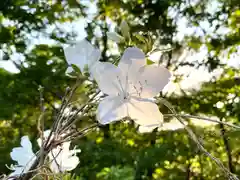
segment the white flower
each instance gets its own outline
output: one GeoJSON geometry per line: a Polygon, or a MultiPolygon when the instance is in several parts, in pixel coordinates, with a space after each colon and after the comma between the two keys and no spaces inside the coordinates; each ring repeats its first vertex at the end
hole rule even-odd
{"type": "Polygon", "coordinates": [[[117,43],[119,43],[124,40],[124,38],[118,34],[114,32],[107,32],[107,34],[108,38],[116,42],[117,43]]]}
{"type": "Polygon", "coordinates": [[[11,158],[15,161],[17,161],[18,165],[11,165],[11,169],[15,171],[9,175],[12,176],[20,176],[20,175],[25,173],[29,170],[36,159],[36,155],[33,153],[32,149],[32,145],[28,137],[29,136],[23,136],[21,139],[21,147],[19,147],[13,148],[11,153],[10,154],[11,158]]]}
{"type": "Polygon", "coordinates": [[[102,124],[107,124],[113,121],[116,121],[128,116],[134,120],[137,124],[147,126],[159,126],[163,120],[163,116],[160,112],[157,105],[150,99],[157,95],[164,87],[168,83],[171,76],[170,72],[166,68],[159,66],[146,66],[145,55],[140,49],[134,47],[132,48],[127,48],[124,53],[119,63],[118,67],[110,63],[101,63],[101,72],[99,76],[95,77],[100,89],[104,93],[109,95],[101,101],[98,107],[97,112],[97,117],[98,121],[102,124]]]}
{"type": "MultiPolygon", "coordinates": [[[[79,163],[79,159],[76,155],[76,153],[80,153],[81,151],[82,150],[78,149],[69,150],[71,142],[65,142],[50,151],[48,155],[50,162],[50,168],[53,172],[57,173],[66,171],[70,171],[76,168],[79,163]]],[[[50,134],[50,130],[46,130],[45,132],[44,130],[44,140],[48,140],[47,139],[50,134]]],[[[41,147],[42,141],[40,138],[37,141],[39,146],[41,147]]],[[[54,135],[53,133],[50,139],[52,139],[54,135]]]]}
{"type": "MultiPolygon", "coordinates": [[[[73,64],[79,67],[82,72],[84,71],[85,66],[88,66],[89,70],[94,66],[95,62],[96,62],[100,59],[101,53],[99,49],[97,49],[93,46],[86,40],[85,39],[78,42],[73,46],[70,46],[64,49],[64,53],[67,61],[69,65],[73,64]]],[[[67,69],[67,72],[69,72],[73,69],[71,67],[67,69]]]]}
{"type": "Polygon", "coordinates": [[[50,166],[51,170],[56,173],[68,171],[70,171],[76,168],[79,163],[79,159],[76,155],[76,153],[80,153],[81,151],[82,150],[78,149],[69,150],[70,146],[70,142],[65,142],[61,145],[63,146],[58,146],[52,150],[49,154],[49,159],[51,163],[50,166]]]}

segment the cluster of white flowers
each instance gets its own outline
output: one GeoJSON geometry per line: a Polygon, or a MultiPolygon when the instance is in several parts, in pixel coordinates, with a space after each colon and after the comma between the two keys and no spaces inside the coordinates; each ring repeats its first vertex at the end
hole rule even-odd
{"type": "MultiPolygon", "coordinates": [[[[80,149],[76,149],[70,150],[70,143],[72,142],[65,142],[53,149],[48,153],[50,168],[52,172],[57,173],[61,172],[70,171],[76,168],[79,163],[79,159],[76,155],[76,153],[78,153],[82,151],[80,149]]],[[[14,171],[8,176],[11,177],[17,177],[28,172],[37,158],[32,149],[32,145],[28,137],[29,136],[23,136],[21,139],[21,147],[17,147],[12,149],[12,151],[10,155],[13,160],[17,162],[17,165],[12,165],[11,164],[10,169],[14,171]]],[[[50,134],[50,130],[46,130],[44,133],[44,141],[48,139],[48,137],[50,134]]],[[[37,141],[40,148],[42,144],[42,141],[39,137],[37,141]]]]}
{"type": "MultiPolygon", "coordinates": [[[[101,92],[107,96],[101,100],[98,106],[96,114],[96,118],[100,124],[107,124],[128,117],[135,121],[139,126],[152,128],[159,127],[163,122],[163,116],[155,102],[154,98],[169,82],[171,74],[166,68],[155,64],[147,65],[144,53],[138,47],[130,47],[125,50],[117,66],[108,62],[100,62],[101,52],[90,44],[87,40],[82,40],[75,45],[65,48],[64,51],[69,66],[73,65],[78,66],[81,71],[84,73],[86,65],[90,73],[91,78],[95,79],[101,92]]],[[[79,163],[79,158],[75,155],[81,151],[79,149],[69,150],[71,141],[65,142],[51,150],[48,155],[49,164],[52,172],[56,173],[73,170],[79,163]]],[[[27,173],[32,166],[37,157],[33,152],[31,143],[27,135],[21,138],[21,147],[14,148],[11,153],[11,156],[14,161],[17,161],[18,165],[11,165],[11,168],[14,172],[9,176],[18,176],[22,174],[27,173]]],[[[108,33],[109,37],[117,42],[119,42],[129,37],[129,29],[126,23],[121,24],[122,36],[115,33],[108,33]]],[[[44,139],[51,139],[50,130],[44,131],[44,139]]],[[[39,138],[37,141],[40,148],[42,147],[42,139],[39,138]]],[[[66,72],[71,70],[69,67],[66,72]]],[[[51,133],[53,137],[55,133],[51,133]]]]}

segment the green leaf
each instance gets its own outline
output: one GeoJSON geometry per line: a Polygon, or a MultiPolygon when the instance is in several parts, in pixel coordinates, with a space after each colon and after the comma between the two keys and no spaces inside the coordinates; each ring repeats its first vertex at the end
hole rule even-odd
{"type": "Polygon", "coordinates": [[[133,36],[134,36],[140,41],[145,43],[146,41],[144,37],[145,36],[143,36],[139,34],[133,34],[133,36]]]}
{"type": "Polygon", "coordinates": [[[155,63],[156,62],[149,60],[151,59],[147,59],[147,65],[151,65],[155,63]]]}
{"type": "Polygon", "coordinates": [[[71,66],[76,73],[81,74],[82,74],[80,68],[77,66],[73,64],[71,64],[71,66]]]}

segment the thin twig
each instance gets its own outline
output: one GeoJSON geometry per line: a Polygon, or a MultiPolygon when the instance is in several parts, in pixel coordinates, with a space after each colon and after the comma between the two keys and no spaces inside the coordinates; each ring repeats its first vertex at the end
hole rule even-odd
{"type": "MultiPolygon", "coordinates": [[[[53,134],[53,132],[58,131],[59,126],[61,123],[61,122],[63,115],[64,111],[66,108],[73,95],[73,93],[77,88],[77,82],[76,82],[73,89],[70,92],[70,96],[66,101],[67,96],[69,92],[69,88],[67,88],[64,96],[62,102],[59,113],[55,121],[54,122],[49,135],[47,139],[44,143],[44,147],[47,148],[48,148],[48,143],[50,147],[52,145],[49,142],[53,134]]],[[[56,135],[57,137],[57,133],[54,133],[54,137],[56,135]]]]}
{"type": "MultiPolygon", "coordinates": [[[[45,151],[45,147],[42,155],[41,153],[40,155],[40,151],[36,153],[38,153],[38,154],[36,159],[29,170],[28,171],[27,173],[21,175],[18,179],[21,180],[27,180],[31,178],[37,170],[39,168],[44,164],[40,164],[40,158],[41,159],[42,157],[45,161],[46,156],[47,158],[48,151],[45,151]]],[[[41,162],[42,163],[44,163],[44,161],[41,162]]]]}
{"type": "MultiPolygon", "coordinates": [[[[34,176],[34,173],[37,168],[42,167],[43,163],[47,156],[50,151],[55,148],[63,142],[61,142],[57,139],[54,137],[58,137],[65,131],[70,127],[77,121],[76,116],[77,116],[79,112],[83,111],[89,104],[99,93],[100,91],[97,92],[93,97],[89,99],[85,105],[84,105],[74,114],[64,126],[59,126],[59,124],[61,124],[62,119],[62,115],[64,111],[64,110],[68,105],[69,102],[73,95],[73,92],[76,90],[72,90],[72,92],[69,97],[68,100],[64,100],[63,104],[60,109],[59,114],[55,121],[54,122],[53,126],[51,129],[50,135],[48,136],[46,142],[42,141],[42,151],[39,151],[39,155],[37,157],[35,161],[32,165],[28,172],[20,176],[19,180],[20,179],[26,180],[34,176]],[[39,161],[42,157],[43,161],[39,161]],[[57,133],[54,131],[58,130],[58,132],[57,133]],[[54,132],[54,136],[52,136],[53,134],[54,132]]],[[[74,136],[79,135],[78,137],[73,137],[76,138],[77,138],[81,137],[91,130],[91,129],[95,129],[91,126],[90,127],[83,129],[81,134],[74,134],[74,136]]],[[[76,86],[74,89],[75,89],[78,87],[76,86]]],[[[66,97],[67,96],[63,97],[66,98],[66,97]]],[[[72,139],[74,139],[73,138],[69,138],[72,139]]]]}
{"type": "Polygon", "coordinates": [[[66,122],[66,123],[59,131],[60,133],[65,131],[70,128],[72,124],[77,123],[75,122],[79,119],[76,118],[78,114],[86,108],[93,99],[94,101],[94,98],[101,92],[99,91],[97,92],[83,105],[75,112],[73,116],[72,115],[68,122],[66,122]]]}
{"type": "Polygon", "coordinates": [[[42,172],[38,173],[31,178],[32,179],[33,179],[38,176],[40,175],[44,175],[48,177],[49,176],[53,176],[54,178],[54,180],[57,179],[57,180],[61,180],[61,178],[56,177],[55,173],[45,173],[42,172]]]}
{"type": "Polygon", "coordinates": [[[56,159],[59,155],[61,153],[62,149],[60,149],[60,150],[55,157],[52,151],[50,151],[53,158],[53,161],[51,163],[54,161],[56,164],[58,168],[59,172],[61,172],[60,166],[57,161],[56,159]]]}
{"type": "Polygon", "coordinates": [[[62,116],[61,115],[59,119],[57,119],[56,127],[55,131],[58,132],[60,127],[61,127],[61,124],[64,117],[64,114],[63,116],[65,110],[69,104],[69,102],[70,102],[72,98],[74,93],[78,87],[78,78],[73,88],[70,92],[70,94],[66,102],[63,102],[64,106],[63,108],[63,112],[59,114],[63,115],[62,116]]]}
{"type": "Polygon", "coordinates": [[[80,137],[82,137],[82,136],[87,134],[89,132],[95,128],[99,126],[99,125],[100,124],[97,123],[93,124],[85,128],[78,132],[72,133],[70,133],[64,136],[62,141],[59,143],[61,143],[77,139],[80,137]]]}
{"type": "Polygon", "coordinates": [[[200,119],[203,120],[213,122],[220,124],[222,124],[233,128],[240,129],[240,126],[235,125],[230,123],[221,121],[208,118],[197,116],[191,115],[175,114],[164,114],[165,117],[177,117],[175,116],[186,118],[200,119]]]}
{"type": "Polygon", "coordinates": [[[179,116],[177,114],[175,110],[171,104],[166,100],[162,98],[160,98],[160,101],[167,107],[168,107],[171,112],[176,115],[177,116],[175,116],[178,120],[184,127],[187,132],[194,142],[198,145],[199,149],[203,151],[205,155],[206,155],[214,161],[221,169],[224,173],[229,179],[230,180],[239,180],[236,175],[230,172],[223,164],[220,160],[216,158],[207,151],[198,139],[194,132],[189,127],[184,124],[184,120],[179,116]]]}
{"type": "MultiPolygon", "coordinates": [[[[42,86],[39,87],[40,101],[40,105],[41,113],[39,117],[38,124],[38,129],[40,136],[42,143],[44,139],[44,120],[45,110],[44,105],[43,90],[44,90],[42,86]]],[[[40,154],[43,154],[44,149],[43,144],[43,142],[40,149],[40,154]]],[[[43,162],[44,161],[41,155],[40,160],[40,162],[43,162]]]]}
{"type": "Polygon", "coordinates": [[[61,106],[60,107],[60,111],[59,109],[58,115],[56,119],[53,123],[49,136],[48,136],[46,141],[44,143],[42,140],[42,146],[47,147],[48,144],[52,136],[52,135],[56,128],[57,128],[59,119],[61,118],[62,112],[64,112],[65,107],[65,103],[64,103],[68,93],[69,93],[69,88],[67,88],[65,92],[65,94],[63,98],[61,106]]]}

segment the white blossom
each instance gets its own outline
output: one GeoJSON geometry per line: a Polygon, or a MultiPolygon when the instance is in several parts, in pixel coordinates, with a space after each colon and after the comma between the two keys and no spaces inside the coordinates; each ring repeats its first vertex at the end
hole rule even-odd
{"type": "Polygon", "coordinates": [[[29,136],[23,136],[21,139],[21,147],[19,147],[13,148],[11,153],[10,154],[11,158],[18,163],[16,164],[18,165],[11,165],[10,167],[14,172],[10,174],[10,178],[12,176],[19,176],[22,174],[27,173],[36,159],[36,155],[33,153],[32,149],[32,145],[28,137],[29,136]]]}
{"type": "Polygon", "coordinates": [[[101,69],[97,76],[98,77],[94,76],[99,86],[100,90],[108,96],[103,99],[100,103],[97,110],[97,117],[98,121],[102,124],[107,124],[111,122],[119,120],[127,116],[134,120],[137,124],[147,126],[158,126],[162,123],[163,119],[163,115],[159,111],[158,107],[151,98],[157,95],[164,87],[168,83],[171,76],[170,72],[166,68],[159,66],[146,65],[145,56],[143,52],[139,49],[135,47],[126,49],[119,63],[118,67],[110,63],[101,63],[100,68],[101,69]]]}
{"type": "MultiPolygon", "coordinates": [[[[99,49],[97,49],[86,40],[85,39],[78,42],[73,46],[70,46],[64,49],[64,53],[67,61],[69,65],[73,64],[79,67],[82,72],[85,70],[83,69],[87,66],[90,71],[93,66],[94,68],[95,63],[100,59],[101,53],[99,49]]],[[[70,72],[72,69],[70,66],[67,70],[67,72],[70,72]]]]}
{"type": "MultiPolygon", "coordinates": [[[[82,151],[79,149],[75,149],[75,148],[72,150],[69,149],[70,147],[71,142],[65,142],[50,151],[48,155],[50,162],[50,169],[55,173],[70,171],[76,168],[79,163],[80,162],[78,156],[77,158],[76,153],[80,153],[82,151]]],[[[45,132],[44,130],[44,140],[47,140],[48,136],[49,136],[51,131],[50,130],[46,130],[45,132]]],[[[42,143],[42,140],[39,138],[37,141],[39,146],[41,147],[42,143]]],[[[54,135],[53,132],[50,139],[52,139],[54,135]]]]}
{"type": "Polygon", "coordinates": [[[60,146],[58,146],[51,151],[48,156],[51,163],[50,164],[50,168],[53,172],[57,173],[61,172],[70,171],[76,168],[79,163],[79,159],[76,155],[76,153],[80,153],[81,151],[82,150],[78,149],[69,150],[70,146],[70,142],[65,142],[60,146]]]}

